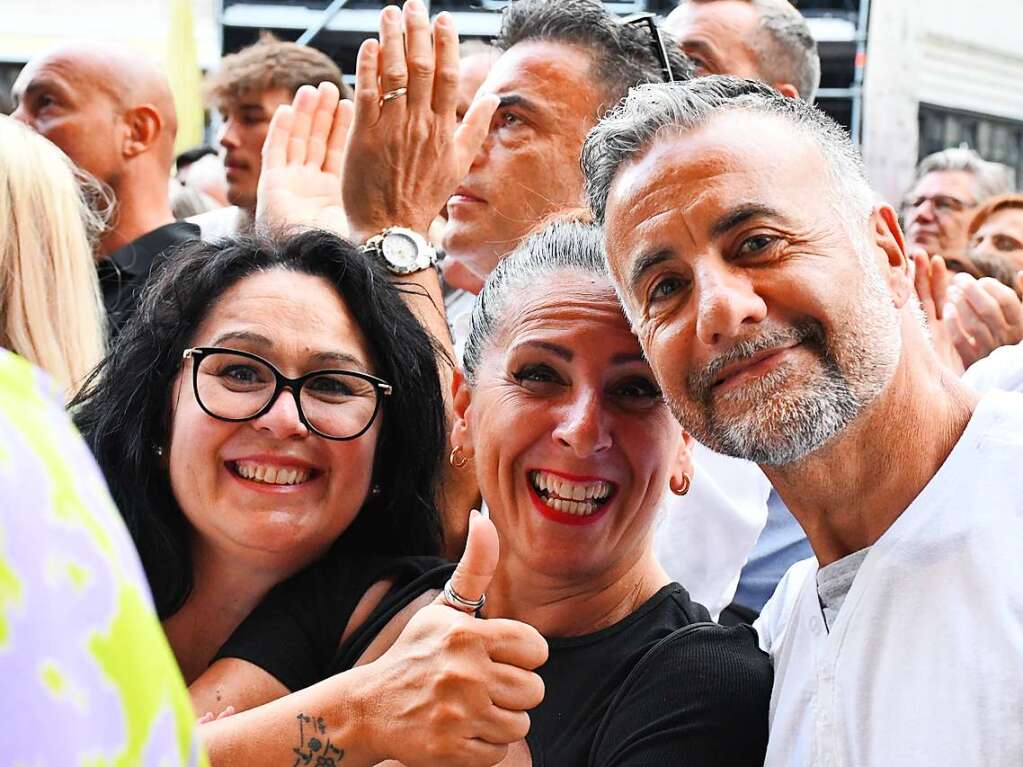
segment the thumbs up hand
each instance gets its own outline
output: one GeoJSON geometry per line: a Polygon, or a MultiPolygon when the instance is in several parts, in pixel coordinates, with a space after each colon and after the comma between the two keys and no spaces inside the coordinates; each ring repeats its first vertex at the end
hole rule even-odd
{"type": "MultiPolygon", "coordinates": [[[[367,729],[373,739],[372,752],[412,767],[447,765],[471,767],[495,765],[505,757],[509,745],[524,738],[530,726],[527,711],[543,701],[543,681],[532,671],[547,661],[547,643],[533,627],[517,621],[502,619],[482,620],[449,604],[442,593],[434,603],[419,611],[409,622],[391,649],[365,669],[372,668],[378,691],[365,715],[373,722],[367,729]]],[[[466,550],[451,579],[452,590],[464,600],[472,602],[482,596],[492,580],[500,556],[497,532],[490,520],[475,512],[470,520],[466,550]]]]}

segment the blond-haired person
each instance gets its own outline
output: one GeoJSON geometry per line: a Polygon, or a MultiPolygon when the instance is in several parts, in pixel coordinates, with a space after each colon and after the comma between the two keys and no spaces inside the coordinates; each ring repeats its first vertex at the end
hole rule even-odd
{"type": "Polygon", "coordinates": [[[70,399],[104,353],[104,314],[88,232],[100,230],[100,221],[87,204],[73,164],[57,147],[11,118],[0,116],[0,344],[39,366],[58,382],[70,399]]]}

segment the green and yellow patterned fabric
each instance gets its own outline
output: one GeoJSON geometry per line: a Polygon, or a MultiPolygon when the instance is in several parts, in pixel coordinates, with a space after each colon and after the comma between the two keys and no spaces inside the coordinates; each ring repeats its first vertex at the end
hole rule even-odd
{"type": "Polygon", "coordinates": [[[182,677],[156,616],[139,559],[92,456],[63,409],[57,389],[41,372],[19,357],[0,348],[0,764],[17,766],[78,765],[85,767],[151,765],[198,765],[207,763],[195,734],[195,719],[182,677]]]}

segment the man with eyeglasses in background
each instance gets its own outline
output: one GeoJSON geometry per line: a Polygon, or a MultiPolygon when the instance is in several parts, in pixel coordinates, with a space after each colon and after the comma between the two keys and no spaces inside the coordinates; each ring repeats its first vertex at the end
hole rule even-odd
{"type": "Polygon", "coordinates": [[[922,247],[931,255],[960,258],[965,252],[967,232],[974,208],[992,197],[1013,192],[1010,170],[1006,166],[983,160],[977,152],[964,146],[942,150],[927,156],[919,163],[913,184],[903,203],[901,211],[908,244],[922,247]]]}

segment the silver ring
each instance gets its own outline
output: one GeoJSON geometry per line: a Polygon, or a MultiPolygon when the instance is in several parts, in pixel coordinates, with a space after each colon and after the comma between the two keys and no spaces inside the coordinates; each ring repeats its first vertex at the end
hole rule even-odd
{"type": "Polygon", "coordinates": [[[443,590],[444,601],[451,607],[460,611],[472,614],[480,610],[486,602],[486,598],[485,594],[475,601],[466,599],[460,595],[454,590],[451,579],[445,583],[443,590]]]}
{"type": "Polygon", "coordinates": [[[380,102],[382,104],[395,99],[403,97],[407,94],[407,87],[402,87],[385,92],[383,95],[380,102]]]}

